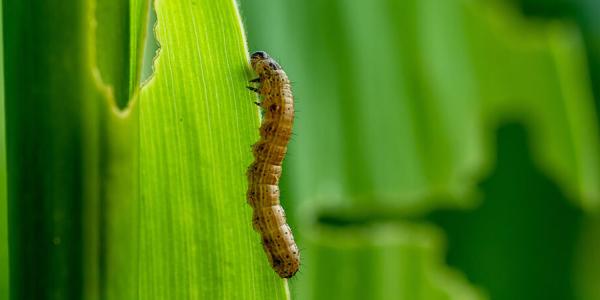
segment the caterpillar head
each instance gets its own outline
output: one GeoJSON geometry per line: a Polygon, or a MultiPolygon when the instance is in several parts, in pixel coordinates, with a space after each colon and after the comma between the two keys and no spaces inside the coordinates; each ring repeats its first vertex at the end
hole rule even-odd
{"type": "Polygon", "coordinates": [[[258,75],[262,77],[262,75],[266,73],[270,73],[282,69],[276,61],[269,56],[266,52],[262,51],[256,51],[251,56],[251,63],[252,67],[258,75]]]}

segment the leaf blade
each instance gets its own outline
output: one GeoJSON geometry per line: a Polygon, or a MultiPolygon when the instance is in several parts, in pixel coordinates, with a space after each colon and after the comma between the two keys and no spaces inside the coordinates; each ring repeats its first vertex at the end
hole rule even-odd
{"type": "Polygon", "coordinates": [[[253,104],[254,96],[245,89],[249,74],[246,48],[235,5],[232,1],[182,1],[178,2],[157,2],[156,9],[158,19],[157,38],[161,46],[153,77],[143,89],[140,98],[140,124],[141,216],[142,224],[141,249],[152,249],[142,255],[140,298],[150,298],[155,296],[179,299],[196,298],[237,298],[242,299],[265,298],[286,299],[286,285],[270,268],[261,248],[258,235],[251,228],[250,208],[245,202],[245,168],[251,161],[250,145],[257,139],[258,114],[253,104]],[[171,266],[164,265],[163,261],[169,261],[171,266]],[[170,244],[162,243],[167,238],[170,244]]]}

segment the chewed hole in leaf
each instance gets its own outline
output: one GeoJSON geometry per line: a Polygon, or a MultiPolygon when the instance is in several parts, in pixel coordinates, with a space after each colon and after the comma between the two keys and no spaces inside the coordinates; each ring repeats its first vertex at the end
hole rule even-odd
{"type": "Polygon", "coordinates": [[[149,7],[149,12],[148,23],[145,41],[142,71],[140,81],[142,86],[152,78],[154,71],[154,63],[159,54],[160,50],[160,43],[159,43],[155,33],[157,25],[157,16],[156,11],[154,5],[154,1],[151,1],[151,5],[149,7]]]}

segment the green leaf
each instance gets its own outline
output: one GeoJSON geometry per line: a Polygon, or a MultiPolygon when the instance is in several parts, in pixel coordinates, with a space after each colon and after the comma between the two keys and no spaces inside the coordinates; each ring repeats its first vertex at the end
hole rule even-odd
{"type": "Polygon", "coordinates": [[[90,64],[89,31],[88,7],[85,2],[74,2],[69,5],[58,5],[41,1],[34,3],[3,1],[4,67],[7,167],[7,192],[10,262],[10,290],[12,298],[62,299],[81,298],[86,280],[84,268],[84,238],[88,239],[87,226],[97,226],[84,213],[88,204],[95,203],[98,194],[96,178],[88,176],[98,167],[93,161],[98,148],[92,142],[96,136],[98,93],[94,86],[90,64]]]}
{"type": "Polygon", "coordinates": [[[6,160],[5,129],[4,90],[4,59],[3,48],[2,9],[2,3],[0,3],[0,299],[8,299],[9,295],[9,255],[8,250],[9,246],[8,241],[8,218],[7,203],[6,199],[7,195],[6,184],[6,160]]]}
{"type": "Polygon", "coordinates": [[[415,224],[404,222],[383,222],[378,224],[367,224],[353,227],[321,226],[304,239],[302,246],[305,247],[303,265],[308,267],[301,275],[301,286],[294,290],[296,296],[301,299],[458,299],[464,300],[475,299],[484,299],[483,293],[469,286],[463,275],[446,267],[441,258],[445,249],[441,231],[431,225],[415,224]]]}
{"type": "Polygon", "coordinates": [[[286,284],[270,268],[257,234],[252,231],[250,207],[245,203],[245,169],[252,161],[250,145],[258,139],[258,115],[254,102],[256,96],[244,88],[252,77],[236,7],[232,1],[163,1],[155,3],[158,22],[156,31],[160,49],[153,77],[142,90],[139,101],[140,135],[140,262],[140,298],[188,299],[193,298],[216,299],[280,299],[286,297],[286,284]]]}
{"type": "MultiPolygon", "coordinates": [[[[252,48],[265,50],[279,60],[293,82],[298,112],[295,133],[284,168],[282,199],[298,229],[298,240],[307,267],[291,287],[294,294],[307,298],[346,292],[354,285],[322,284],[343,277],[370,284],[372,279],[388,274],[401,285],[404,281],[401,271],[418,274],[427,270],[424,265],[397,264],[397,274],[389,273],[381,265],[368,265],[370,261],[378,264],[382,251],[365,243],[359,258],[353,254],[359,250],[346,245],[355,243],[353,233],[368,229],[370,225],[409,219],[413,223],[426,222],[422,215],[441,208],[471,209],[480,204],[478,184],[494,166],[495,148],[493,135],[500,124],[516,120],[525,125],[530,133],[536,166],[557,183],[572,202],[591,214],[600,206],[600,141],[580,32],[569,23],[526,20],[511,6],[501,1],[437,0],[391,1],[318,1],[286,2],[265,0],[243,6],[252,48]],[[330,246],[331,234],[322,232],[334,225],[339,246],[330,246]],[[364,267],[364,272],[354,272],[350,269],[364,267]]],[[[417,289],[406,299],[461,299],[461,292],[470,293],[474,287],[456,279],[437,282],[434,288],[443,293],[426,296],[417,289]]],[[[410,260],[407,253],[393,250],[396,244],[381,242],[396,256],[387,258],[392,261],[410,260]]],[[[437,250],[424,256],[426,249],[418,248],[424,260],[433,261],[441,259],[442,252],[437,250]]],[[[349,292],[345,298],[365,298],[361,294],[349,292]]],[[[448,268],[433,268],[444,274],[448,268]]],[[[373,283],[373,289],[386,289],[373,283]]],[[[377,240],[378,232],[370,234],[377,240]]]]}
{"type": "MultiPolygon", "coordinates": [[[[258,235],[252,230],[250,209],[245,200],[245,170],[252,160],[250,146],[258,137],[258,112],[253,103],[257,97],[244,88],[251,75],[243,33],[236,7],[232,1],[185,1],[157,3],[158,39],[162,46],[153,77],[143,89],[139,87],[148,5],[147,1],[88,1],[55,6],[41,1],[33,3],[4,1],[5,62],[7,147],[8,171],[8,198],[0,197],[0,222],[8,220],[9,238],[10,254],[10,290],[12,298],[59,299],[186,299],[195,298],[278,299],[287,298],[287,284],[270,269],[258,235]]],[[[0,287],[8,289],[7,264],[1,264],[0,287]]],[[[5,226],[0,224],[0,241],[6,241],[5,226]]],[[[9,259],[0,248],[0,263],[9,259]]]]}

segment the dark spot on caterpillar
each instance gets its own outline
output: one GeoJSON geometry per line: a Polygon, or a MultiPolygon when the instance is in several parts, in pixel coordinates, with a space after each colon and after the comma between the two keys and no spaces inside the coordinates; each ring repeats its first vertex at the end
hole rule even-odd
{"type": "Polygon", "coordinates": [[[261,145],[258,145],[254,148],[259,152],[263,152],[265,148],[265,145],[263,144],[259,144],[261,145]]]}
{"type": "Polygon", "coordinates": [[[270,62],[269,65],[270,68],[274,70],[278,70],[280,69],[279,65],[273,62],[270,62]]]}
{"type": "Polygon", "coordinates": [[[273,131],[274,130],[274,126],[275,125],[271,124],[270,125],[263,127],[263,129],[265,133],[269,133],[273,131]]]}

